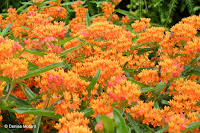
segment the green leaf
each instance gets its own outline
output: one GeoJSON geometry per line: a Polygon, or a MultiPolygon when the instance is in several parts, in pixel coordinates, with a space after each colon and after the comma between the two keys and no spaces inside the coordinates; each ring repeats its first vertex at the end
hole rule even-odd
{"type": "MultiPolygon", "coordinates": [[[[3,128],[5,127],[0,128],[0,133],[14,133],[10,130],[8,129],[10,128],[5,128],[3,128]]],[[[5,123],[4,127],[5,125],[6,125],[5,123]]]]}
{"type": "Polygon", "coordinates": [[[21,2],[21,4],[26,5],[30,5],[34,4],[30,1],[28,2],[21,2]]]}
{"type": "Polygon", "coordinates": [[[149,51],[154,50],[151,48],[139,48],[138,51],[137,55],[141,55],[149,51]]]}
{"type": "Polygon", "coordinates": [[[83,44],[79,44],[81,45],[78,45],[74,47],[68,49],[59,54],[59,56],[63,56],[67,54],[80,48],[85,45],[83,44]]]}
{"type": "Polygon", "coordinates": [[[100,116],[101,116],[99,113],[96,117],[96,121],[98,124],[100,120],[100,116]]]}
{"type": "Polygon", "coordinates": [[[129,113],[127,115],[127,119],[130,123],[131,127],[132,126],[136,133],[142,133],[142,131],[138,125],[137,122],[132,119],[129,113]]]}
{"type": "Polygon", "coordinates": [[[198,122],[194,122],[187,125],[188,127],[182,132],[187,132],[199,127],[200,127],[200,121],[196,121],[198,122]]]}
{"type": "Polygon", "coordinates": [[[95,46],[101,48],[102,51],[106,51],[107,49],[101,47],[92,43],[88,42],[85,41],[85,40],[78,38],[79,41],[83,43],[94,47],[95,46]]]}
{"type": "Polygon", "coordinates": [[[7,77],[0,76],[0,81],[6,81],[7,83],[11,83],[11,80],[7,77]]]}
{"type": "Polygon", "coordinates": [[[41,52],[28,50],[29,49],[25,49],[26,52],[36,55],[43,57],[45,55],[47,54],[41,52]]]}
{"type": "Polygon", "coordinates": [[[87,10],[85,16],[86,25],[88,28],[91,24],[91,22],[90,17],[88,12],[87,10]]]}
{"type": "Polygon", "coordinates": [[[128,129],[127,129],[125,121],[123,117],[119,111],[115,108],[113,108],[114,120],[115,118],[116,125],[117,133],[128,133],[128,129]]]}
{"type": "Polygon", "coordinates": [[[40,124],[42,116],[38,115],[40,116],[37,116],[34,123],[36,124],[33,124],[37,127],[35,128],[33,128],[33,133],[38,133],[39,131],[40,124]]]}
{"type": "Polygon", "coordinates": [[[98,8],[99,6],[100,8],[101,3],[105,1],[89,1],[92,3],[96,3],[98,8]]]}
{"type": "Polygon", "coordinates": [[[164,105],[170,105],[167,100],[163,100],[162,98],[161,103],[164,105]]]}
{"type": "Polygon", "coordinates": [[[165,127],[157,131],[156,133],[162,133],[166,130],[167,130],[169,125],[167,124],[165,127]]]}
{"type": "Polygon", "coordinates": [[[62,3],[62,6],[70,5],[74,3],[75,3],[75,1],[73,2],[62,3]]]}
{"type": "Polygon", "coordinates": [[[25,91],[28,97],[28,99],[31,99],[29,100],[34,99],[38,96],[31,90],[31,89],[24,84],[23,84],[25,91]]]}
{"type": "Polygon", "coordinates": [[[17,97],[13,95],[10,95],[8,99],[10,101],[14,101],[15,102],[17,107],[31,107],[31,106],[27,101],[17,97]]]}
{"type": "Polygon", "coordinates": [[[158,101],[155,101],[154,103],[154,107],[160,110],[159,104],[158,101]]]}
{"type": "Polygon", "coordinates": [[[70,41],[78,37],[79,36],[72,36],[74,37],[70,37],[66,39],[64,39],[56,43],[59,47],[60,46],[65,43],[70,41]]]}
{"type": "Polygon", "coordinates": [[[24,76],[18,79],[21,80],[26,79],[34,76],[39,74],[53,69],[59,67],[64,67],[65,65],[65,63],[63,62],[59,62],[57,63],[51,64],[47,66],[41,68],[31,71],[24,76]]]}
{"type": "Polygon", "coordinates": [[[30,27],[26,27],[22,25],[21,26],[22,28],[26,30],[30,27]]]}
{"type": "Polygon", "coordinates": [[[192,74],[200,76],[200,71],[198,70],[190,70],[192,71],[187,73],[190,74],[192,74]]]}
{"type": "Polygon", "coordinates": [[[200,120],[200,116],[196,111],[196,114],[199,118],[200,120]]]}
{"type": "Polygon", "coordinates": [[[133,83],[134,83],[141,87],[150,87],[147,85],[142,83],[135,80],[131,77],[128,77],[127,80],[132,82],[133,83]]]}
{"type": "Polygon", "coordinates": [[[118,9],[115,11],[129,17],[130,18],[135,19],[139,19],[137,16],[128,11],[123,10],[119,9],[118,9]]]}
{"type": "Polygon", "coordinates": [[[145,42],[145,43],[134,46],[131,47],[130,50],[134,50],[149,43],[152,41],[147,41],[149,42],[145,42]]]}
{"type": "Polygon", "coordinates": [[[34,70],[40,68],[38,66],[33,63],[29,61],[27,62],[29,62],[28,65],[28,70],[34,70]]]}
{"type": "Polygon", "coordinates": [[[16,108],[10,109],[8,111],[15,113],[24,114],[28,114],[39,115],[48,117],[53,118],[61,118],[62,116],[58,114],[55,115],[55,112],[50,110],[46,110],[33,108],[29,107],[20,107],[16,108]]]}
{"type": "Polygon", "coordinates": [[[113,120],[105,115],[102,115],[101,118],[103,124],[104,130],[105,133],[114,133],[114,125],[113,120]]]}
{"type": "Polygon", "coordinates": [[[1,36],[3,36],[7,34],[10,29],[12,25],[12,23],[9,24],[5,27],[1,33],[1,36]]]}
{"type": "Polygon", "coordinates": [[[56,1],[58,0],[48,0],[50,1],[46,1],[42,2],[43,6],[45,4],[49,4],[49,2],[56,1]]]}
{"type": "Polygon", "coordinates": [[[95,85],[97,82],[100,76],[101,70],[101,68],[99,68],[95,76],[94,77],[91,81],[91,82],[86,89],[88,92],[88,97],[90,97],[91,90],[93,90],[95,85]]]}
{"type": "Polygon", "coordinates": [[[87,117],[93,114],[94,114],[93,108],[88,108],[84,109],[83,111],[80,111],[84,113],[84,117],[87,117]]]}

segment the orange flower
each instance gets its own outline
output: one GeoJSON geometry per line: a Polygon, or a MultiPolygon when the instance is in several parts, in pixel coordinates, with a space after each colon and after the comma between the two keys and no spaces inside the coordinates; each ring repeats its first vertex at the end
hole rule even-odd
{"type": "Polygon", "coordinates": [[[101,3],[102,7],[103,16],[107,17],[108,19],[110,17],[115,10],[114,8],[115,8],[114,4],[113,6],[111,2],[107,3],[108,2],[103,2],[101,3]]]}
{"type": "Polygon", "coordinates": [[[139,80],[137,80],[143,83],[153,87],[157,85],[159,83],[160,79],[158,75],[158,71],[156,70],[149,70],[143,69],[142,72],[141,72],[138,74],[139,80]]]}
{"type": "Polygon", "coordinates": [[[113,77],[111,77],[110,81],[108,83],[107,93],[109,94],[111,98],[113,98],[114,101],[123,102],[124,102],[124,100],[130,105],[131,103],[136,101],[139,100],[140,93],[139,89],[142,87],[137,86],[139,85],[134,84],[129,81],[127,81],[125,76],[121,76],[123,77],[117,77],[119,78],[113,77]]]}
{"type": "Polygon", "coordinates": [[[84,113],[80,112],[81,113],[77,112],[73,111],[75,112],[72,112],[67,114],[63,117],[59,119],[59,123],[56,123],[56,125],[54,127],[59,130],[59,133],[76,133],[74,132],[79,133],[92,133],[87,125],[89,122],[89,121],[86,117],[84,120],[84,113]]]}
{"type": "Polygon", "coordinates": [[[105,115],[111,112],[112,112],[112,108],[113,100],[110,99],[109,95],[108,95],[105,93],[101,93],[101,97],[100,95],[97,99],[91,99],[90,104],[90,105],[93,109],[94,113],[92,116],[93,117],[95,117],[99,114],[105,114],[105,115]]]}
{"type": "Polygon", "coordinates": [[[133,23],[131,25],[133,29],[133,32],[141,32],[141,31],[146,29],[146,28],[150,27],[150,23],[149,23],[151,19],[149,18],[141,18],[139,22],[139,20],[137,20],[133,23]]]}

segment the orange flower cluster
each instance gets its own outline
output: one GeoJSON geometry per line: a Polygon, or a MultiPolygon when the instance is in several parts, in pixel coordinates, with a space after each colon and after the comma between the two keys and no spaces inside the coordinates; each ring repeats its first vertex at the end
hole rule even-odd
{"type": "Polygon", "coordinates": [[[195,29],[196,28],[198,30],[200,30],[200,14],[199,16],[193,15],[192,16],[184,18],[181,20],[181,23],[185,23],[191,25],[193,25],[195,29]]]}
{"type": "Polygon", "coordinates": [[[112,13],[115,11],[114,7],[115,9],[115,5],[111,5],[113,4],[111,2],[107,3],[109,2],[103,2],[101,3],[102,7],[103,16],[107,17],[107,18],[111,17],[112,13]]]}
{"type": "Polygon", "coordinates": [[[52,17],[56,19],[56,18],[60,19],[59,18],[62,20],[66,18],[67,16],[67,11],[64,7],[58,6],[54,6],[49,8],[44,8],[41,12],[41,14],[48,14],[52,17]]]}
{"type": "Polygon", "coordinates": [[[138,121],[142,121],[143,124],[152,125],[155,127],[157,126],[161,126],[162,124],[162,118],[161,114],[160,114],[158,109],[154,108],[152,108],[154,104],[154,102],[151,102],[145,103],[142,101],[138,101],[138,105],[137,105],[133,107],[132,106],[130,110],[127,110],[130,114],[133,119],[138,121]]]}
{"type": "Polygon", "coordinates": [[[118,77],[120,76],[125,72],[123,72],[121,67],[120,67],[118,62],[116,61],[112,61],[108,59],[98,59],[100,60],[95,60],[91,62],[80,63],[76,63],[72,70],[76,73],[78,73],[80,76],[89,77],[91,76],[94,77],[98,69],[101,68],[101,74],[98,80],[98,83],[102,85],[100,86],[105,86],[107,81],[112,77],[110,76],[114,76],[118,77]],[[92,70],[94,71],[91,71],[92,70]]]}
{"type": "Polygon", "coordinates": [[[126,27],[126,25],[129,21],[130,19],[126,16],[124,17],[123,15],[122,20],[122,24],[123,22],[122,26],[125,27],[126,27]]]}
{"type": "Polygon", "coordinates": [[[189,113],[191,111],[198,111],[199,107],[197,105],[200,99],[199,100],[200,92],[200,85],[193,81],[187,80],[185,82],[183,78],[181,78],[179,79],[169,87],[170,92],[169,93],[169,94],[174,96],[172,101],[171,99],[169,102],[169,103],[171,106],[171,108],[174,112],[179,113],[184,113],[182,112],[189,113]]]}
{"type": "Polygon", "coordinates": [[[138,38],[136,42],[139,44],[145,43],[146,42],[151,41],[155,43],[155,42],[159,42],[162,41],[162,40],[164,36],[164,34],[165,28],[161,27],[153,27],[146,29],[144,32],[140,33],[139,40],[138,38]]]}
{"type": "Polygon", "coordinates": [[[97,99],[93,99],[90,101],[90,105],[93,109],[94,113],[92,116],[92,117],[96,117],[99,113],[100,115],[104,114],[105,115],[110,113],[112,112],[112,108],[113,100],[110,99],[109,95],[105,93],[101,93],[101,97],[100,95],[97,99]]]}
{"type": "Polygon", "coordinates": [[[59,133],[92,133],[87,125],[89,122],[88,118],[84,119],[84,113],[75,112],[71,112],[71,113],[66,114],[64,118],[63,116],[60,120],[59,118],[59,123],[56,123],[55,128],[59,130],[59,133]]]}
{"type": "Polygon", "coordinates": [[[159,83],[160,79],[158,75],[158,71],[156,70],[150,70],[144,69],[137,75],[139,78],[138,82],[139,81],[143,83],[152,87],[153,87],[155,86],[159,83]]]}
{"type": "Polygon", "coordinates": [[[111,77],[110,82],[109,80],[108,85],[107,92],[114,101],[118,101],[119,103],[122,102],[127,101],[130,106],[132,102],[135,102],[139,100],[140,93],[139,89],[142,87],[137,86],[139,85],[134,84],[129,81],[127,81],[125,76],[121,76],[123,77],[111,77]]]}
{"type": "Polygon", "coordinates": [[[164,82],[169,82],[171,78],[172,81],[173,79],[179,77],[181,74],[184,68],[180,66],[180,63],[179,65],[176,61],[175,63],[172,59],[167,59],[161,62],[159,62],[159,66],[157,67],[161,66],[162,67],[161,69],[161,73],[160,78],[163,82],[166,81],[164,82]]]}
{"type": "Polygon", "coordinates": [[[29,33],[28,34],[29,37],[32,38],[37,38],[42,40],[46,38],[47,37],[52,37],[59,38],[63,39],[65,34],[66,34],[66,30],[69,28],[67,26],[65,29],[64,24],[65,23],[54,23],[54,25],[52,24],[48,24],[44,26],[45,25],[41,25],[37,27],[36,27],[29,33]]]}
{"type": "Polygon", "coordinates": [[[6,85],[6,82],[4,81],[0,81],[0,99],[3,94],[4,89],[6,85]]]}
{"type": "MultiPolygon", "coordinates": [[[[73,32],[74,34],[83,30],[84,28],[85,30],[86,24],[85,19],[85,15],[88,10],[87,8],[81,7],[76,7],[75,5],[74,9],[76,13],[76,17],[72,19],[69,23],[72,34],[73,32]]],[[[76,4],[78,2],[77,0],[76,4]]]]}
{"type": "Polygon", "coordinates": [[[40,4],[44,1],[42,0],[33,0],[31,1],[35,4],[40,4]]]}
{"type": "Polygon", "coordinates": [[[143,29],[143,32],[146,28],[150,27],[150,23],[149,23],[151,19],[149,18],[141,18],[139,22],[139,20],[137,20],[133,23],[131,25],[133,29],[133,32],[141,32],[143,29]]]}

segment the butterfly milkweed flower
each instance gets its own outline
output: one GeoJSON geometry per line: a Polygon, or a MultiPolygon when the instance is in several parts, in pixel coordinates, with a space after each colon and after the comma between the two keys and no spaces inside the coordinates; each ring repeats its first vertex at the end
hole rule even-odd
{"type": "Polygon", "coordinates": [[[141,87],[135,84],[131,83],[131,81],[127,81],[125,76],[121,76],[123,77],[110,77],[112,78],[108,81],[108,85],[107,92],[114,101],[123,102],[125,101],[126,102],[130,105],[133,102],[135,102],[139,100],[139,98],[140,94],[141,94],[139,89],[141,88],[141,87]]]}
{"type": "Polygon", "coordinates": [[[151,102],[145,103],[142,101],[138,101],[138,105],[135,106],[130,108],[131,109],[127,109],[127,112],[129,112],[131,116],[134,120],[142,122],[144,124],[150,125],[150,124],[154,126],[154,127],[159,126],[161,126],[163,124],[162,121],[162,115],[160,114],[158,109],[157,108],[153,108],[154,102],[151,102]]]}
{"type": "Polygon", "coordinates": [[[58,133],[73,133],[71,132],[76,133],[92,133],[92,132],[88,126],[87,126],[89,122],[89,119],[85,118],[84,117],[84,113],[80,112],[74,112],[76,111],[69,113],[67,114],[63,117],[59,119],[59,123],[55,123],[57,124],[54,126],[58,131],[59,129],[58,133]]]}
{"type": "Polygon", "coordinates": [[[91,99],[90,104],[90,106],[93,108],[94,114],[91,116],[95,118],[98,114],[102,115],[103,114],[105,115],[112,112],[112,107],[113,101],[108,94],[104,93],[101,93],[101,96],[98,96],[97,99],[91,99]]]}
{"type": "Polygon", "coordinates": [[[109,2],[103,2],[101,3],[102,7],[103,16],[107,17],[108,19],[110,17],[115,10],[114,7],[115,9],[115,5],[112,5],[112,2],[107,3],[109,2]]]}
{"type": "Polygon", "coordinates": [[[133,23],[131,25],[133,29],[133,32],[142,32],[142,30],[144,30],[149,27],[150,27],[150,20],[152,19],[148,18],[141,18],[139,22],[139,20],[137,20],[133,23]]]}
{"type": "Polygon", "coordinates": [[[1,74],[2,76],[9,77],[13,79],[14,78],[16,79],[23,76],[28,72],[28,67],[27,69],[28,63],[29,62],[24,59],[12,58],[14,59],[7,59],[2,63],[0,65],[0,70],[2,71],[1,74]]]}

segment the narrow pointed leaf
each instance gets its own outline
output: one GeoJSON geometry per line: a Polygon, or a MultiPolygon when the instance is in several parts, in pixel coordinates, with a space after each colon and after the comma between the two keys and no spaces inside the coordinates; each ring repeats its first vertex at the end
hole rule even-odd
{"type": "Polygon", "coordinates": [[[148,41],[148,42],[134,46],[131,47],[130,50],[134,50],[149,43],[152,41],[148,41]]]}
{"type": "Polygon", "coordinates": [[[116,123],[117,133],[128,133],[128,129],[127,129],[125,121],[123,117],[119,111],[115,108],[113,108],[113,112],[115,121],[116,123]]]}
{"type": "Polygon", "coordinates": [[[86,25],[88,28],[91,24],[91,22],[90,17],[88,12],[87,10],[85,16],[86,25]]]}
{"type": "Polygon", "coordinates": [[[33,133],[38,133],[39,132],[40,124],[42,116],[38,115],[40,116],[37,116],[34,123],[36,124],[33,124],[37,127],[35,128],[33,128],[33,133]]]}
{"type": "Polygon", "coordinates": [[[24,114],[28,114],[39,115],[49,117],[61,118],[62,116],[58,114],[55,115],[55,112],[50,110],[46,110],[33,108],[29,107],[21,107],[17,108],[9,109],[8,111],[15,113],[24,114]]]}
{"type": "Polygon", "coordinates": [[[3,36],[7,34],[10,29],[12,25],[12,23],[11,23],[7,25],[3,30],[1,34],[3,36]]]}
{"type": "Polygon", "coordinates": [[[31,107],[31,106],[27,101],[17,97],[13,95],[10,95],[8,99],[10,101],[14,101],[16,103],[16,107],[31,107]]]}
{"type": "Polygon", "coordinates": [[[86,108],[86,109],[82,111],[80,111],[84,113],[84,117],[87,117],[93,114],[94,114],[93,108],[86,108]]]}
{"type": "Polygon", "coordinates": [[[188,127],[182,132],[187,132],[192,130],[196,128],[199,128],[200,126],[200,121],[196,121],[198,122],[194,122],[187,125],[188,127]]]}
{"type": "Polygon", "coordinates": [[[196,113],[200,120],[200,116],[196,111],[196,113]]]}
{"type": "Polygon", "coordinates": [[[140,86],[141,87],[150,87],[147,85],[137,81],[130,77],[128,77],[127,80],[131,81],[131,82],[136,84],[140,86]]]}
{"type": "Polygon", "coordinates": [[[93,90],[95,85],[97,82],[100,76],[101,70],[101,68],[99,68],[96,74],[92,80],[91,81],[91,82],[86,89],[88,92],[88,96],[90,96],[91,90],[93,90]]]}
{"type": "Polygon", "coordinates": [[[28,97],[28,99],[31,99],[29,100],[34,99],[38,96],[31,90],[31,89],[24,84],[23,85],[25,90],[28,97]]]}
{"type": "Polygon", "coordinates": [[[11,80],[7,77],[0,76],[0,81],[5,81],[9,83],[11,83],[11,80]]]}
{"type": "Polygon", "coordinates": [[[142,131],[138,125],[137,122],[132,119],[129,113],[127,115],[127,119],[130,123],[130,124],[133,128],[136,133],[142,133],[142,131]]]}
{"type": "Polygon", "coordinates": [[[85,45],[83,44],[79,44],[81,45],[78,45],[69,49],[66,50],[59,54],[59,56],[63,56],[67,54],[80,48],[85,45]]]}
{"type": "Polygon", "coordinates": [[[101,118],[103,124],[104,130],[105,133],[114,133],[114,125],[113,120],[105,115],[102,115],[101,118]]]}
{"type": "Polygon", "coordinates": [[[39,74],[53,69],[59,67],[64,67],[65,65],[65,63],[63,62],[59,62],[57,63],[51,64],[47,66],[41,68],[31,71],[24,76],[18,79],[21,80],[26,79],[39,74]]]}
{"type": "Polygon", "coordinates": [[[45,55],[47,54],[41,52],[28,50],[29,49],[25,49],[26,52],[36,55],[43,57],[45,55]]]}
{"type": "Polygon", "coordinates": [[[157,131],[156,133],[162,133],[166,130],[167,130],[169,125],[167,124],[165,127],[157,131]]]}
{"type": "Polygon", "coordinates": [[[70,41],[78,37],[79,36],[72,36],[74,37],[70,37],[66,39],[64,39],[56,43],[59,47],[60,46],[65,43],[70,41]]]}
{"type": "Polygon", "coordinates": [[[200,76],[200,71],[198,70],[190,70],[192,71],[187,73],[190,74],[192,74],[200,76]]]}
{"type": "Polygon", "coordinates": [[[128,11],[123,10],[119,9],[118,9],[115,11],[129,17],[130,18],[135,19],[139,19],[137,16],[128,11]]]}
{"type": "Polygon", "coordinates": [[[101,116],[99,113],[96,117],[96,121],[98,124],[100,120],[100,116],[101,116]]]}

